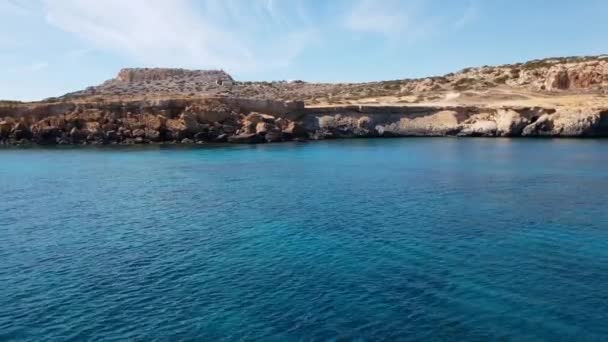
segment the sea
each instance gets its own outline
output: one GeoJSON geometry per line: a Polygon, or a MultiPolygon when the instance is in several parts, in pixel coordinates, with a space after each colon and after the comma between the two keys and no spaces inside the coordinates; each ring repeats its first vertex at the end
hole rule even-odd
{"type": "Polygon", "coordinates": [[[362,139],[256,145],[152,146],[0,149],[0,341],[461,341],[608,341],[608,140],[572,139],[404,138],[400,139],[362,139]]]}

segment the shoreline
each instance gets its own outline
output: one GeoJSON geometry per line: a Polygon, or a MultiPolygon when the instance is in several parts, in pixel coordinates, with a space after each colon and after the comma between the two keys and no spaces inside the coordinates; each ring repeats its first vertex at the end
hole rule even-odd
{"type": "Polygon", "coordinates": [[[279,146],[284,144],[297,145],[303,145],[324,142],[333,142],[337,143],[351,141],[363,141],[398,140],[427,139],[472,140],[500,140],[523,141],[546,141],[553,140],[562,141],[566,140],[577,141],[608,141],[608,135],[596,136],[522,136],[500,137],[478,136],[456,136],[452,135],[440,136],[424,136],[420,135],[416,136],[371,136],[361,137],[321,139],[311,140],[293,140],[277,142],[255,143],[204,142],[195,143],[167,142],[122,143],[98,143],[76,144],[39,144],[30,142],[10,144],[0,142],[0,150],[43,149],[53,150],[90,149],[109,149],[116,148],[133,149],[160,148],[181,148],[194,149],[234,147],[243,146],[279,146]]]}

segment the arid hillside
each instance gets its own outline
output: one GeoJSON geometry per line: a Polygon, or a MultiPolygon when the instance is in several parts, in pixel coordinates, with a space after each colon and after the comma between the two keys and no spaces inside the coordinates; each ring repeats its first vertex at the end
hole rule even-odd
{"type": "Polygon", "coordinates": [[[147,69],[122,69],[116,77],[99,85],[49,100],[54,101],[96,101],[168,98],[193,98],[219,96],[286,101],[303,101],[309,106],[343,105],[356,104],[402,105],[426,103],[457,104],[502,103],[548,101],[556,97],[564,97],[565,102],[576,101],[572,96],[583,95],[585,103],[601,100],[608,92],[608,56],[555,58],[508,65],[469,68],[443,76],[364,83],[308,83],[303,81],[243,82],[236,81],[227,73],[221,70],[147,69]]]}

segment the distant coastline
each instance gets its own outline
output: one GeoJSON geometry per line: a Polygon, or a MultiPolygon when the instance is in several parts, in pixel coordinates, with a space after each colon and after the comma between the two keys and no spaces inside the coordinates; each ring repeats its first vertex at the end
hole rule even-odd
{"type": "Polygon", "coordinates": [[[281,82],[239,82],[223,71],[150,68],[122,70],[116,78],[84,90],[37,102],[0,101],[0,145],[80,145],[174,143],[186,144],[223,142],[234,143],[256,143],[343,138],[427,136],[492,137],[608,137],[608,56],[558,58],[492,67],[470,68],[440,77],[352,84],[318,84],[301,81],[281,82]]]}

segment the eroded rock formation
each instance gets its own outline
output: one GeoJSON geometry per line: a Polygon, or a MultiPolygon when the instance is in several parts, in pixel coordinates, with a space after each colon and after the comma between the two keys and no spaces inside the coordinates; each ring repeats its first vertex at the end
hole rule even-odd
{"type": "MultiPolygon", "coordinates": [[[[0,110],[0,143],[5,144],[135,144],[158,143],[208,143],[219,142],[242,143],[260,143],[296,140],[366,137],[421,136],[536,137],[546,136],[570,137],[608,136],[608,109],[589,109],[526,107],[489,108],[458,106],[454,107],[420,106],[354,106],[294,109],[282,112],[266,113],[254,111],[250,108],[237,106],[235,99],[213,98],[194,101],[164,101],[91,104],[75,104],[65,103],[60,106],[42,105],[24,108],[17,106],[0,110]]],[[[287,108],[272,103],[270,109],[287,108]]]]}

